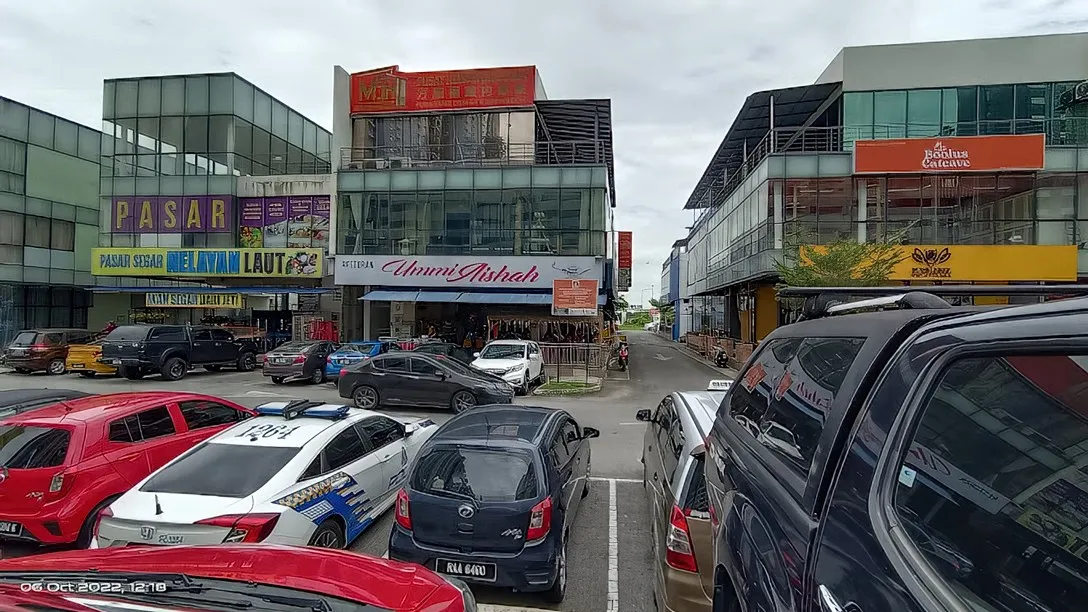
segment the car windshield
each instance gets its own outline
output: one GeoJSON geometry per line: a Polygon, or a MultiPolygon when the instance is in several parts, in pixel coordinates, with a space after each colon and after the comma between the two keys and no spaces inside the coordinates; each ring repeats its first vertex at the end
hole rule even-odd
{"type": "Polygon", "coordinates": [[[365,354],[368,354],[372,352],[377,343],[354,343],[352,344],[348,344],[341,347],[338,352],[357,352],[365,354]]]}
{"type": "Polygon", "coordinates": [[[315,344],[311,342],[288,342],[274,349],[276,352],[297,353],[305,353],[315,344]]]}
{"type": "Polygon", "coordinates": [[[439,447],[432,450],[421,458],[413,472],[411,487],[420,492],[442,497],[483,501],[519,501],[533,499],[538,495],[536,472],[529,454],[519,451],[502,451],[486,449],[444,448],[439,447]]]}
{"type": "Polygon", "coordinates": [[[58,467],[64,464],[71,435],[69,430],[60,428],[39,426],[8,425],[0,427],[0,465],[10,469],[29,469],[58,467]]]}
{"type": "Polygon", "coordinates": [[[11,346],[29,346],[33,345],[35,339],[38,334],[35,332],[20,332],[11,343],[11,346]]]}
{"type": "Polygon", "coordinates": [[[518,344],[490,344],[484,348],[480,355],[480,359],[511,359],[524,358],[527,346],[518,344]]]}
{"type": "Polygon", "coordinates": [[[150,479],[140,490],[144,492],[186,494],[238,498],[250,496],[282,469],[301,449],[294,447],[247,446],[238,444],[204,443],[161,471],[150,479]],[[224,469],[223,466],[244,466],[244,469],[224,469]]]}
{"type": "Polygon", "coordinates": [[[138,326],[122,326],[115,329],[109,333],[105,340],[116,342],[134,342],[143,341],[147,336],[149,328],[138,326]]]}

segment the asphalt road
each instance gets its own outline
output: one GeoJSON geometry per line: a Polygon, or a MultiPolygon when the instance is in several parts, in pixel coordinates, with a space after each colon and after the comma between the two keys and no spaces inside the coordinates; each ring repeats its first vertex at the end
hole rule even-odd
{"type": "MultiPolygon", "coordinates": [[[[515,402],[565,409],[583,425],[599,428],[602,436],[593,441],[593,476],[589,501],[576,521],[571,538],[567,600],[560,606],[549,606],[530,594],[517,594],[488,589],[476,590],[482,612],[546,609],[592,612],[618,610],[637,612],[653,610],[649,510],[642,484],[639,457],[645,426],[633,417],[640,408],[652,408],[672,389],[704,389],[709,380],[723,377],[722,373],[690,358],[675,345],[649,332],[629,332],[630,352],[629,381],[608,381],[600,394],[581,398],[519,397],[515,402]]],[[[341,403],[333,384],[316,386],[303,383],[275,385],[259,373],[215,372],[195,371],[173,384],[152,376],[139,382],[113,378],[89,380],[74,376],[0,374],[0,388],[68,388],[100,393],[166,389],[205,393],[226,398],[251,408],[266,402],[300,398],[341,403]]],[[[385,554],[393,514],[387,513],[352,544],[353,551],[378,556],[385,554]]],[[[396,415],[428,417],[440,422],[449,418],[449,412],[423,410],[395,410],[396,415]]],[[[24,547],[1,546],[2,556],[34,554],[24,547]]]]}

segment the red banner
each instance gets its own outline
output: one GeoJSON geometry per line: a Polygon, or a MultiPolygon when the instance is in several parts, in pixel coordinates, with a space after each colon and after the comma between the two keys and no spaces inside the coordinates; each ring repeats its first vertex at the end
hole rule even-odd
{"type": "Polygon", "coordinates": [[[409,73],[400,72],[397,65],[351,75],[351,114],[412,112],[533,106],[535,98],[536,68],[531,66],[409,73]]]}
{"type": "Polygon", "coordinates": [[[954,137],[893,139],[881,140],[859,140],[854,143],[855,173],[860,174],[990,172],[1018,170],[1036,171],[1044,168],[1045,138],[1043,134],[966,136],[954,137]]]}
{"type": "Polygon", "coordinates": [[[617,257],[619,269],[632,269],[632,232],[628,231],[620,231],[618,234],[618,250],[617,257]]]}

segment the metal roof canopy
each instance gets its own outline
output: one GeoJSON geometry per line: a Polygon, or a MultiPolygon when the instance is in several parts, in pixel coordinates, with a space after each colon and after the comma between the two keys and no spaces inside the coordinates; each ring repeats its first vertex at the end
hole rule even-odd
{"type": "Polygon", "coordinates": [[[235,294],[256,295],[267,294],[278,295],[294,293],[299,294],[322,294],[332,292],[337,289],[331,288],[269,287],[130,287],[97,286],[87,288],[93,293],[181,293],[204,294],[235,294]]]}
{"type": "MultiPolygon", "coordinates": [[[[540,100],[535,103],[539,124],[548,140],[559,143],[577,141],[596,141],[601,143],[604,148],[603,155],[608,171],[608,187],[611,207],[616,207],[614,158],[612,131],[611,99],[586,99],[584,100],[540,100]]],[[[592,164],[599,164],[600,160],[593,155],[587,153],[584,160],[578,160],[579,163],[592,164]]]]}
{"type": "Polygon", "coordinates": [[[800,128],[842,84],[836,82],[755,92],[748,96],[734,121],[686,203],[683,209],[690,210],[705,208],[704,199],[711,187],[723,186],[727,176],[737,172],[744,161],[745,149],[752,151],[771,130],[771,101],[774,100],[774,128],[800,128]]]}

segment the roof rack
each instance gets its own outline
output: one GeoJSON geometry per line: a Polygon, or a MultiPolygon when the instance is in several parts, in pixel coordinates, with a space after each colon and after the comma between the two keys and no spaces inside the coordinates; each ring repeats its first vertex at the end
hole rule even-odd
{"type": "Polygon", "coordinates": [[[951,309],[951,304],[939,296],[1051,296],[1068,297],[1088,294],[1088,285],[1009,285],[1005,286],[947,285],[935,285],[919,287],[889,286],[883,287],[788,287],[778,291],[781,297],[804,297],[805,301],[802,307],[801,320],[808,320],[868,310],[901,309],[951,309]],[[868,299],[849,301],[855,297],[868,297],[868,299]]]}
{"type": "Polygon", "coordinates": [[[286,420],[291,420],[300,416],[337,420],[347,417],[351,409],[349,405],[335,404],[329,404],[307,400],[295,400],[287,402],[271,402],[258,406],[255,410],[259,416],[281,416],[286,420]]]}

